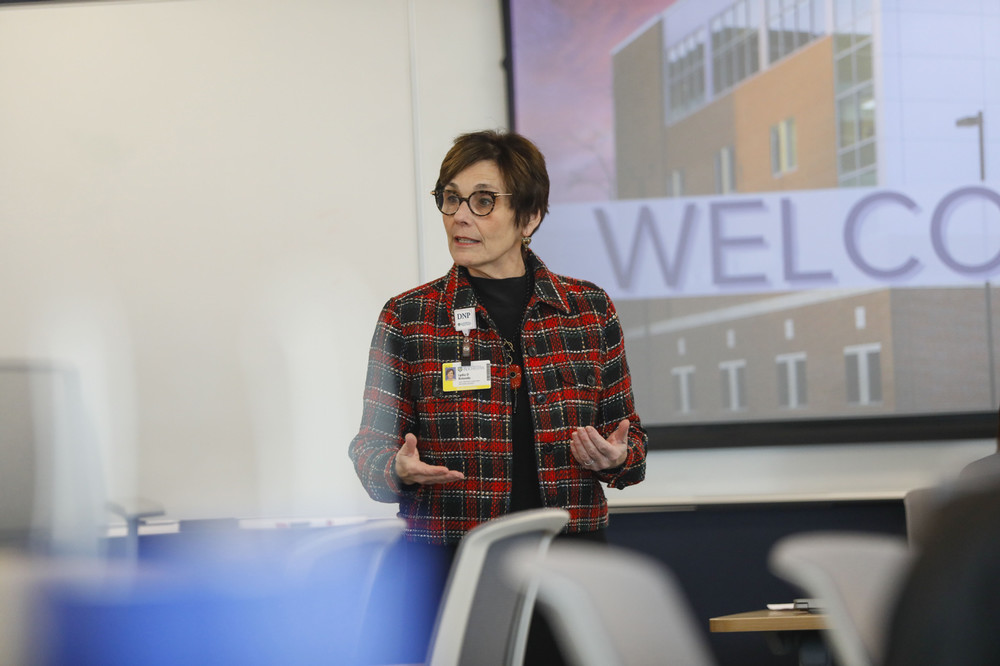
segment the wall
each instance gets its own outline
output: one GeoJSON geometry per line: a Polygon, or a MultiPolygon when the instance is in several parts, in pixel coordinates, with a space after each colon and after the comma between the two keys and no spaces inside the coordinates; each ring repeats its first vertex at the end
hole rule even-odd
{"type": "MultiPolygon", "coordinates": [[[[506,124],[500,3],[486,0],[378,0],[363,3],[325,0],[137,0],[0,7],[0,285],[0,359],[57,360],[78,370],[110,497],[144,496],[162,502],[173,517],[386,514],[393,507],[371,503],[360,490],[345,453],[357,426],[368,341],[379,309],[388,296],[445,272],[450,263],[430,196],[438,163],[455,133],[506,124]]],[[[649,483],[614,496],[620,500],[728,493],[795,492],[813,476],[834,492],[891,490],[947,472],[989,451],[989,443],[656,453],[651,456],[649,483]]]]}
{"type": "Polygon", "coordinates": [[[430,195],[440,158],[457,132],[505,124],[501,7],[495,2],[377,0],[364,3],[322,0],[167,0],[2,6],[0,10],[0,313],[0,359],[58,359],[78,368],[103,453],[110,495],[159,499],[177,517],[303,513],[354,513],[367,509],[346,455],[346,444],[357,428],[368,341],[385,298],[447,269],[449,263],[430,195]]]}

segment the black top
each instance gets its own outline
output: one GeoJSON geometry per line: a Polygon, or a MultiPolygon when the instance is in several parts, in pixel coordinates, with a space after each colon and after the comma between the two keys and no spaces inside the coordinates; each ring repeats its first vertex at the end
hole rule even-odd
{"type": "MultiPolygon", "coordinates": [[[[519,277],[496,279],[468,277],[480,302],[488,312],[492,324],[503,339],[510,345],[514,363],[523,369],[523,358],[521,346],[521,332],[525,311],[533,288],[531,276],[527,274],[519,277]]],[[[510,512],[542,507],[532,421],[526,379],[522,372],[522,380],[514,398],[512,424],[513,457],[511,475],[512,485],[510,507],[510,512]]]]}

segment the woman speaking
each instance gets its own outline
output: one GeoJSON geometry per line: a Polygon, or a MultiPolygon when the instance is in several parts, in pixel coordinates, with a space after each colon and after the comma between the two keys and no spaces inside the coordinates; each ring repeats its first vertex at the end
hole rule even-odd
{"type": "Polygon", "coordinates": [[[454,266],[445,276],[390,299],[380,313],[370,350],[361,429],[350,445],[350,455],[363,486],[374,500],[399,503],[399,515],[407,520],[406,542],[453,549],[468,531],[487,520],[516,511],[540,507],[560,507],[571,513],[564,535],[603,540],[609,514],[602,484],[618,489],[642,481],[645,473],[646,436],[635,410],[622,332],[615,309],[606,293],[591,283],[553,274],[527,246],[548,210],[549,181],[544,158],[533,143],[516,133],[482,131],[459,136],[443,160],[433,196],[440,212],[454,266]]]}

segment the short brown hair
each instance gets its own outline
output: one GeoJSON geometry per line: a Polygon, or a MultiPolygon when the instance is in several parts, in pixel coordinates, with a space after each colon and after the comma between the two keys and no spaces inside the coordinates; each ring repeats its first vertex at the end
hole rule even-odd
{"type": "Polygon", "coordinates": [[[515,213],[515,224],[524,228],[533,214],[538,213],[540,222],[548,211],[549,180],[544,157],[537,147],[528,139],[514,132],[485,130],[458,135],[442,162],[435,190],[440,190],[453,180],[460,172],[480,161],[491,161],[496,164],[505,185],[511,193],[511,205],[515,213]]]}

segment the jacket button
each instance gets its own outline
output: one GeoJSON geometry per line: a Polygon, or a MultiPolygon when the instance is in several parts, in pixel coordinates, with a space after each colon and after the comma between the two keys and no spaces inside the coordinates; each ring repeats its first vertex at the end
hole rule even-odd
{"type": "Polygon", "coordinates": [[[591,386],[595,386],[596,384],[596,379],[595,375],[592,373],[587,376],[587,384],[591,386]]]}
{"type": "Polygon", "coordinates": [[[524,356],[534,356],[536,350],[535,345],[531,344],[525,345],[524,352],[524,356]]]}
{"type": "Polygon", "coordinates": [[[547,399],[545,394],[541,394],[537,396],[536,401],[536,402],[540,404],[544,404],[545,403],[547,399]]]}

